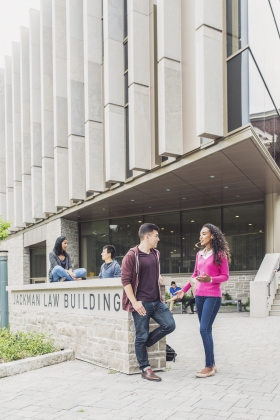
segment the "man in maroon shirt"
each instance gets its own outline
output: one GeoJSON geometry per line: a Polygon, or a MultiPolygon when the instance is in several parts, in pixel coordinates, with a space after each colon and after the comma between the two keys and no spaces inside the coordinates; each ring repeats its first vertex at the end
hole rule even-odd
{"type": "Polygon", "coordinates": [[[124,258],[122,264],[122,282],[124,289],[122,305],[124,310],[132,313],[136,330],[135,345],[136,356],[144,379],[155,381],[161,381],[161,378],[154,373],[149,364],[147,349],[175,329],[175,324],[174,319],[167,306],[162,301],[160,290],[160,272],[159,253],[156,249],[159,239],[159,229],[155,224],[145,223],[139,229],[140,245],[130,249],[124,258]],[[150,318],[154,319],[160,326],[153,331],[149,333],[149,324],[150,318]]]}

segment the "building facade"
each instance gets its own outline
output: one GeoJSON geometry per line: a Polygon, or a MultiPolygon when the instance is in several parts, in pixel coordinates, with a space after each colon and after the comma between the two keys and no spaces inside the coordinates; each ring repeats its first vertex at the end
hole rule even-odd
{"type": "Polygon", "coordinates": [[[52,249],[57,236],[66,235],[74,265],[86,267],[89,278],[98,275],[102,260],[100,254],[104,245],[114,243],[120,263],[128,249],[138,243],[138,226],[144,222],[154,222],[160,227],[161,273],[175,275],[192,273],[201,226],[208,222],[219,226],[227,237],[232,253],[231,269],[233,278],[257,271],[266,252],[280,252],[280,119],[280,81],[278,74],[280,59],[280,0],[40,0],[40,11],[30,10],[30,28],[20,27],[20,43],[13,43],[11,57],[5,57],[5,68],[0,70],[0,212],[3,218],[12,222],[9,237],[0,247],[9,251],[9,284],[29,283],[31,279],[45,278],[48,268],[48,254],[52,249]]]}

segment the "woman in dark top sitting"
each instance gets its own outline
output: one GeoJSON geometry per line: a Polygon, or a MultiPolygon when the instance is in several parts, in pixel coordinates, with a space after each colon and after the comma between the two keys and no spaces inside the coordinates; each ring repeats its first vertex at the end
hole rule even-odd
{"type": "Polygon", "coordinates": [[[49,277],[49,282],[83,280],[87,270],[83,268],[79,268],[75,270],[72,270],[72,265],[71,260],[69,255],[66,251],[68,244],[66,237],[62,236],[57,238],[53,251],[49,255],[50,264],[49,277]]]}

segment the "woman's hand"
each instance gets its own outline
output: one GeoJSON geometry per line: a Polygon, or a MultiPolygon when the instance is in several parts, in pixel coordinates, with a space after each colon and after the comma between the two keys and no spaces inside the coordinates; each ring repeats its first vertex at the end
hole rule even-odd
{"type": "Polygon", "coordinates": [[[76,274],[71,270],[66,270],[66,271],[74,280],[76,278],[76,274]]]}
{"type": "Polygon", "coordinates": [[[181,290],[180,291],[173,293],[176,294],[179,299],[182,299],[183,298],[185,293],[181,290]]]}
{"type": "Polygon", "coordinates": [[[197,281],[202,282],[211,282],[211,277],[207,274],[205,272],[203,276],[197,276],[196,279],[197,281]]]}

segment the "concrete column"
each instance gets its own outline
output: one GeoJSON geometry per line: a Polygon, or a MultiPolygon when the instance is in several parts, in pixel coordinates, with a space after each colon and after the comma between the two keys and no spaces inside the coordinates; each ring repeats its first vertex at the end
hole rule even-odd
{"type": "Polygon", "coordinates": [[[276,193],[272,193],[265,196],[265,253],[280,253],[280,238],[279,234],[280,230],[280,194],[276,193]]]}
{"type": "Polygon", "coordinates": [[[42,189],[42,154],[41,131],[41,95],[40,50],[40,12],[37,10],[31,9],[29,13],[30,23],[29,42],[30,64],[30,105],[31,151],[31,178],[32,200],[32,218],[37,219],[45,218],[43,211],[43,206],[42,202],[43,198],[42,189]]]}
{"type": "Polygon", "coordinates": [[[102,0],[84,0],[84,79],[85,101],[85,151],[86,161],[86,192],[100,192],[104,191],[105,187],[104,153],[103,134],[103,88],[102,75],[103,71],[102,58],[102,52],[103,48],[102,41],[102,0]]]}
{"type": "Polygon", "coordinates": [[[67,58],[66,35],[66,0],[52,0],[52,25],[53,29],[52,33],[53,71],[53,102],[54,124],[54,165],[55,181],[54,185],[55,189],[55,205],[58,209],[69,206],[69,186],[68,151],[68,126],[67,103],[67,58]],[[65,183],[65,188],[59,188],[59,180],[62,173],[65,183]]]}
{"type": "Polygon", "coordinates": [[[13,127],[12,120],[13,122],[12,105],[12,60],[10,56],[5,56],[5,144],[6,166],[6,217],[11,223],[10,231],[14,229],[14,197],[13,174],[13,127]]]}
{"type": "Polygon", "coordinates": [[[83,2],[76,0],[67,0],[66,3],[67,65],[67,82],[68,104],[68,137],[69,159],[69,199],[74,201],[79,200],[84,200],[86,196],[85,187],[85,126],[84,97],[84,58],[83,35],[83,2]]]}
{"type": "Polygon", "coordinates": [[[28,224],[33,223],[32,214],[32,205],[31,182],[31,155],[30,122],[30,80],[29,57],[29,29],[25,27],[20,27],[20,73],[21,103],[20,101],[21,109],[21,149],[22,165],[21,170],[22,178],[22,201],[23,223],[28,224]]]}
{"type": "Polygon", "coordinates": [[[55,182],[54,177],[54,136],[53,113],[53,90],[52,37],[52,0],[40,0],[40,53],[41,89],[41,118],[42,140],[42,157],[43,211],[47,215],[56,211],[55,204],[55,195],[54,186],[55,182]]]}
{"type": "Polygon", "coordinates": [[[195,4],[196,10],[195,14],[196,28],[196,67],[197,71],[196,88],[196,93],[197,97],[196,104],[196,116],[197,136],[215,139],[223,136],[223,42],[222,38],[223,20],[223,0],[214,0],[210,2],[207,0],[196,0],[195,4]]]}
{"type": "Polygon", "coordinates": [[[140,2],[136,0],[130,0],[128,3],[128,57],[129,99],[129,147],[130,155],[129,157],[130,169],[151,170],[151,144],[150,121],[150,111],[149,107],[150,95],[150,78],[149,23],[149,0],[143,0],[140,2]]]}
{"type": "Polygon", "coordinates": [[[4,69],[0,69],[0,214],[5,221],[6,217],[6,165],[5,142],[5,86],[4,69]]]}
{"type": "Polygon", "coordinates": [[[181,53],[181,0],[158,0],[158,17],[157,21],[158,29],[158,110],[159,132],[159,154],[169,156],[180,156],[183,152],[182,125],[182,96],[181,53]]]}
{"type": "Polygon", "coordinates": [[[106,177],[106,182],[124,182],[125,178],[125,144],[124,121],[124,70],[123,37],[123,0],[104,0],[103,5],[104,44],[104,98],[105,114],[105,155],[106,177]]]}
{"type": "Polygon", "coordinates": [[[14,164],[13,169],[14,195],[14,221],[15,227],[24,227],[22,216],[22,185],[21,178],[22,180],[21,167],[21,128],[20,85],[20,44],[13,42],[12,45],[12,101],[13,123],[13,160],[14,164]]]}

